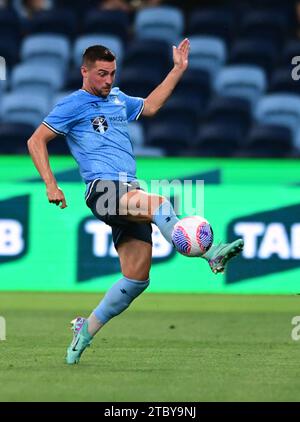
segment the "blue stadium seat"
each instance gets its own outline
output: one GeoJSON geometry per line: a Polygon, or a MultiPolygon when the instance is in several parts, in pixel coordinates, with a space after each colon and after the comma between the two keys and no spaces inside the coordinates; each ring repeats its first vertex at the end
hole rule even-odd
{"type": "Polygon", "coordinates": [[[35,14],[31,21],[29,21],[28,33],[45,33],[62,34],[68,37],[73,37],[76,32],[77,22],[76,15],[72,10],[68,9],[60,8],[62,9],[53,9],[39,12],[35,14]]]}
{"type": "Polygon", "coordinates": [[[164,122],[158,123],[152,125],[148,128],[146,136],[147,140],[147,144],[153,146],[157,147],[162,148],[170,155],[180,155],[181,150],[190,146],[192,142],[194,135],[193,128],[189,125],[182,122],[178,121],[172,123],[168,122],[164,122]]]}
{"type": "Polygon", "coordinates": [[[200,8],[190,12],[190,15],[188,19],[188,34],[195,35],[202,35],[213,36],[218,37],[222,39],[227,43],[231,42],[235,29],[235,21],[234,16],[229,9],[223,8],[218,8],[204,9],[200,8]]]}
{"type": "Polygon", "coordinates": [[[261,96],[265,93],[267,84],[265,72],[260,67],[245,65],[231,65],[233,66],[228,66],[221,69],[215,80],[214,87],[215,91],[220,95],[244,98],[250,101],[253,106],[261,96]]]}
{"type": "Polygon", "coordinates": [[[24,62],[43,64],[44,66],[55,67],[65,69],[70,59],[70,44],[68,38],[62,35],[57,35],[37,34],[26,37],[23,42],[21,48],[21,57],[24,62]]]}
{"type": "Polygon", "coordinates": [[[278,46],[281,46],[287,36],[289,23],[286,16],[279,11],[273,10],[254,10],[246,13],[242,16],[240,24],[240,32],[241,36],[245,36],[249,37],[262,39],[266,39],[274,43],[278,46]]]}
{"type": "Polygon", "coordinates": [[[195,139],[197,151],[199,156],[218,157],[228,157],[233,156],[243,143],[243,138],[241,133],[238,127],[221,124],[211,123],[206,124],[201,124],[199,130],[195,139]]]}
{"type": "Polygon", "coordinates": [[[13,123],[0,123],[0,154],[28,154],[27,141],[35,130],[35,127],[27,124],[24,124],[17,122],[13,123]]]}
{"type": "Polygon", "coordinates": [[[274,68],[279,59],[278,50],[274,43],[268,41],[263,39],[237,39],[233,44],[229,54],[229,62],[232,63],[242,64],[253,65],[263,68],[268,75],[274,68]]]}
{"type": "Polygon", "coordinates": [[[165,73],[169,71],[173,65],[172,56],[172,50],[169,45],[165,41],[161,40],[151,40],[146,39],[144,40],[133,40],[129,45],[124,58],[124,66],[128,65],[132,66],[143,67],[153,68],[153,63],[155,63],[155,67],[160,69],[161,73],[165,73]]]}
{"type": "Polygon", "coordinates": [[[182,99],[184,105],[189,102],[191,106],[195,107],[199,113],[203,112],[206,104],[211,94],[211,80],[210,76],[208,72],[197,69],[188,69],[184,74],[182,78],[172,94],[171,100],[174,98],[182,99]]]}
{"type": "Polygon", "coordinates": [[[275,92],[296,94],[300,95],[300,85],[299,80],[294,80],[292,77],[292,69],[291,65],[286,67],[282,67],[277,69],[271,74],[269,90],[271,92],[275,92]]]}
{"type": "Polygon", "coordinates": [[[175,44],[182,35],[184,24],[184,19],[183,12],[178,8],[170,6],[159,6],[139,10],[136,14],[134,26],[137,39],[159,39],[164,40],[171,44],[175,44]]]}
{"type": "Polygon", "coordinates": [[[126,42],[128,37],[129,23],[129,16],[126,12],[119,10],[100,10],[90,9],[84,18],[83,27],[83,32],[91,34],[94,33],[110,34],[119,38],[124,42],[126,42]]]}
{"type": "Polygon", "coordinates": [[[295,136],[300,124],[300,96],[292,94],[270,94],[261,98],[258,103],[255,109],[255,117],[257,121],[261,123],[272,124],[277,124],[286,127],[291,130],[294,136],[295,136]]]}
{"type": "Polygon", "coordinates": [[[11,85],[13,90],[24,93],[32,93],[37,92],[41,95],[51,96],[54,92],[61,88],[63,84],[63,76],[62,72],[58,69],[53,67],[46,67],[42,64],[35,64],[25,63],[15,66],[12,72],[11,85]]]}
{"type": "MultiPolygon", "coordinates": [[[[98,33],[99,34],[94,34],[84,35],[77,38],[74,45],[73,54],[73,61],[77,67],[81,66],[82,56],[85,50],[89,47],[93,45],[103,45],[108,48],[112,50],[112,51],[116,56],[119,67],[122,63],[123,57],[123,46],[121,40],[116,36],[98,33]]],[[[101,29],[99,27],[99,32],[101,29]]]]}
{"type": "Polygon", "coordinates": [[[14,93],[6,94],[2,101],[1,117],[3,122],[8,122],[28,124],[35,127],[39,125],[42,121],[49,111],[49,102],[47,97],[39,96],[31,93],[25,94],[17,92],[14,93]]]}
{"type": "Polygon", "coordinates": [[[209,72],[212,77],[217,74],[219,70],[224,64],[226,60],[227,55],[226,46],[223,40],[215,37],[201,36],[191,36],[190,39],[191,46],[190,51],[189,64],[189,68],[203,69],[209,72]]]}
{"type": "Polygon", "coordinates": [[[252,120],[251,109],[250,103],[246,100],[241,98],[231,97],[219,97],[217,96],[212,98],[207,107],[206,115],[204,119],[205,123],[220,125],[224,127],[232,127],[240,131],[241,135],[245,135],[248,130],[252,120]]]}
{"type": "Polygon", "coordinates": [[[120,80],[120,87],[125,93],[129,95],[143,97],[143,98],[147,97],[150,93],[157,85],[160,81],[159,72],[154,68],[143,69],[142,73],[139,68],[134,68],[129,67],[129,68],[122,70],[120,80]]]}
{"type": "Polygon", "coordinates": [[[129,65],[125,66],[122,68],[121,75],[121,81],[128,78],[131,79],[134,77],[143,80],[147,81],[154,87],[159,84],[166,75],[162,73],[160,68],[155,66],[149,67],[145,66],[142,62],[141,64],[133,66],[129,64],[129,65]]]}
{"type": "Polygon", "coordinates": [[[270,158],[289,157],[293,156],[294,152],[293,139],[293,133],[286,127],[275,124],[273,125],[263,124],[259,124],[253,126],[248,135],[244,148],[238,152],[238,156],[255,157],[266,157],[270,158]]]}
{"type": "Polygon", "coordinates": [[[178,122],[187,126],[189,126],[194,130],[196,129],[198,121],[198,110],[192,107],[186,107],[178,101],[173,100],[166,103],[162,109],[160,109],[158,113],[151,120],[150,125],[163,122],[172,125],[178,122]]]}

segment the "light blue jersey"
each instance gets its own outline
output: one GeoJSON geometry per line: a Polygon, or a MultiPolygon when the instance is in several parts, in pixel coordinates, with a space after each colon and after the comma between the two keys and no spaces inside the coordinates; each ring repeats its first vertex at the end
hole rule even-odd
{"type": "Polygon", "coordinates": [[[59,102],[42,123],[58,134],[65,135],[71,152],[78,164],[82,178],[88,183],[95,179],[118,180],[120,173],[126,173],[129,181],[136,180],[136,165],[131,142],[128,131],[128,122],[139,118],[143,110],[144,102],[142,98],[127,96],[117,88],[113,88],[109,96],[104,98],[93,95],[82,89],[76,91],[59,102]]]}

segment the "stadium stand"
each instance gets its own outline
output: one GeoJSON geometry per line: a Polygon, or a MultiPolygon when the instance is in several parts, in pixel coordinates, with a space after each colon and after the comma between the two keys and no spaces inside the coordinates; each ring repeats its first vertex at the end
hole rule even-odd
{"type": "Polygon", "coordinates": [[[226,46],[223,40],[216,37],[194,36],[190,36],[190,47],[189,68],[194,69],[199,69],[208,71],[212,78],[218,73],[220,69],[224,64],[226,60],[227,51],[226,50],[226,46]]]}
{"type": "Polygon", "coordinates": [[[99,11],[91,10],[87,12],[84,18],[83,27],[83,33],[89,34],[101,32],[103,34],[112,35],[119,38],[125,42],[128,40],[129,34],[129,17],[127,13],[122,11],[114,10],[105,10],[99,11]]]}
{"type": "Polygon", "coordinates": [[[265,72],[260,68],[256,66],[244,65],[233,65],[229,66],[226,66],[219,72],[214,81],[214,89],[217,94],[224,96],[229,96],[247,99],[253,107],[258,100],[266,91],[267,83],[265,72]]]}
{"type": "Polygon", "coordinates": [[[70,59],[70,43],[67,37],[59,35],[36,34],[25,38],[21,47],[21,58],[23,62],[33,64],[44,64],[42,65],[52,68],[52,66],[65,72],[70,59]]]}
{"type": "MultiPolygon", "coordinates": [[[[50,10],[40,10],[29,17],[19,13],[21,0],[13,0],[13,7],[0,9],[0,55],[6,59],[7,80],[0,83],[0,153],[27,153],[21,144],[60,98],[81,87],[80,65],[82,53],[88,46],[101,43],[112,49],[117,56],[118,66],[116,85],[130,95],[146,97],[164,77],[172,66],[172,46],[185,36],[189,36],[191,43],[189,68],[176,88],[167,104],[154,119],[142,119],[129,127],[136,153],[144,155],[171,155],[234,156],[291,157],[300,156],[300,81],[295,77],[296,56],[300,56],[300,40],[297,36],[299,23],[294,2],[283,2],[275,0],[231,1],[224,7],[224,2],[208,1],[162,1],[159,6],[127,10],[103,10],[100,1],[52,0],[50,10]],[[26,136],[22,137],[21,128],[26,136]]],[[[52,148],[53,153],[62,154],[68,152],[63,142],[52,148]]]]}
{"type": "Polygon", "coordinates": [[[4,122],[13,122],[16,124],[20,123],[33,125],[34,126],[40,124],[43,118],[49,109],[49,102],[46,97],[35,94],[27,93],[13,92],[3,96],[1,103],[1,116],[4,122]]]}
{"type": "Polygon", "coordinates": [[[183,13],[180,9],[170,6],[163,7],[156,7],[143,9],[137,12],[135,20],[135,33],[138,39],[157,39],[164,40],[172,44],[177,43],[180,37],[182,36],[184,27],[184,17],[183,13]]]}

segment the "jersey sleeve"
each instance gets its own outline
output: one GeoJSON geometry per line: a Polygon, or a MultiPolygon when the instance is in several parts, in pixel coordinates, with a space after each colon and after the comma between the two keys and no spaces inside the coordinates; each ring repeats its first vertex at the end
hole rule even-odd
{"type": "Polygon", "coordinates": [[[123,101],[124,101],[126,105],[127,115],[127,120],[129,121],[138,120],[144,108],[144,99],[139,97],[135,97],[129,96],[120,91],[120,95],[123,101]]]}
{"type": "Polygon", "coordinates": [[[67,135],[70,130],[75,123],[77,119],[78,113],[78,108],[76,103],[73,99],[66,97],[56,104],[56,105],[53,109],[43,121],[42,123],[54,132],[59,135],[67,135]]]}

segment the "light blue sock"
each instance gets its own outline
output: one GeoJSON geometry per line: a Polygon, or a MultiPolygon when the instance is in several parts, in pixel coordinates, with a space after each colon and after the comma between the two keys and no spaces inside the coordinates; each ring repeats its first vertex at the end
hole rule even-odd
{"type": "Polygon", "coordinates": [[[100,323],[104,324],[110,320],[110,319],[124,311],[131,303],[138,296],[147,288],[149,284],[149,280],[143,281],[139,281],[130,279],[123,277],[108,290],[102,300],[94,311],[94,314],[100,323]]]}
{"type": "Polygon", "coordinates": [[[177,217],[171,204],[167,199],[155,210],[153,217],[153,221],[157,226],[162,234],[168,242],[172,244],[172,233],[174,226],[179,220],[177,217]]]}

